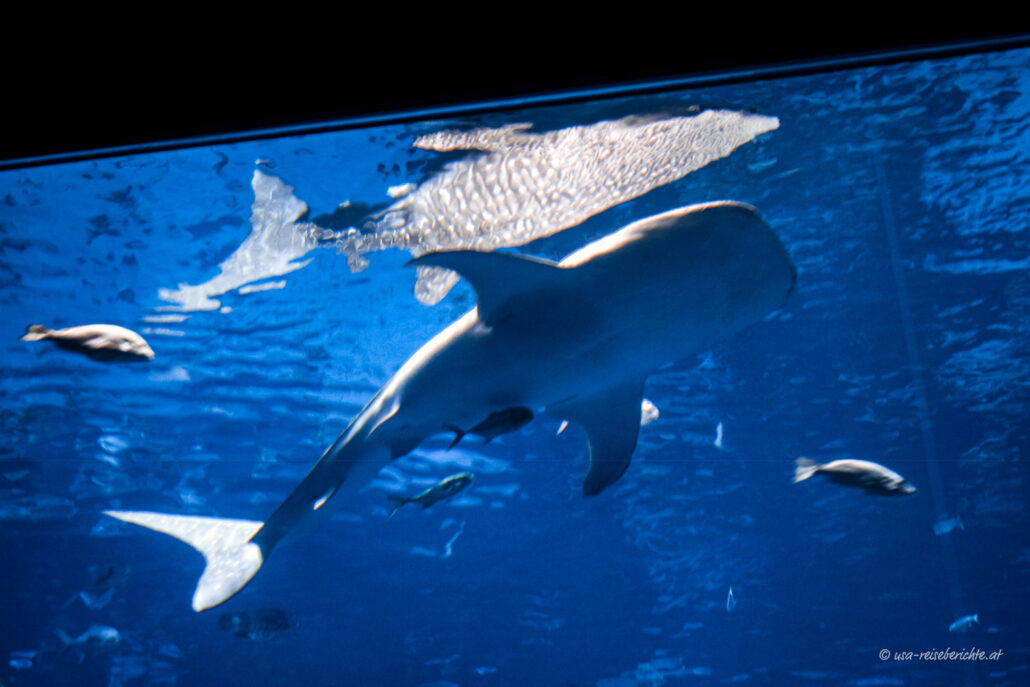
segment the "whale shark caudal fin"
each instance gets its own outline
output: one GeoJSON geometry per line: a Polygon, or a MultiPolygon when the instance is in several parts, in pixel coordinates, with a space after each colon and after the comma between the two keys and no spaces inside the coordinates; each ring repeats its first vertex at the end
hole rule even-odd
{"type": "Polygon", "coordinates": [[[793,482],[796,483],[809,479],[818,471],[821,466],[817,462],[807,458],[801,457],[796,459],[796,468],[793,482]]]}
{"type": "Polygon", "coordinates": [[[193,596],[192,607],[197,612],[219,605],[233,596],[257,573],[263,562],[264,556],[259,546],[250,540],[264,523],[252,521],[193,516],[184,516],[134,511],[103,511],[108,516],[170,535],[190,545],[204,556],[206,565],[193,596]]]}

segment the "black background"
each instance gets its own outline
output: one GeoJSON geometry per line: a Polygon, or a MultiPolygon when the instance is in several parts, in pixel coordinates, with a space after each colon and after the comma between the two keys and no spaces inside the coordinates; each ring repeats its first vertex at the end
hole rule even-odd
{"type": "Polygon", "coordinates": [[[664,26],[661,21],[621,26],[621,16],[588,28],[571,24],[542,32],[539,17],[520,16],[461,30],[425,28],[407,16],[403,28],[383,23],[357,25],[336,19],[298,24],[282,9],[246,26],[207,26],[198,18],[182,30],[173,23],[158,36],[150,32],[161,22],[125,24],[45,36],[23,36],[4,47],[6,71],[0,160],[11,161],[39,156],[262,129],[525,95],[796,63],[830,57],[863,56],[943,45],[959,50],[971,41],[998,40],[1027,45],[1029,36],[999,22],[997,27],[848,32],[839,22],[816,31],[798,24],[791,30],[716,28],[701,21],[664,26]]]}

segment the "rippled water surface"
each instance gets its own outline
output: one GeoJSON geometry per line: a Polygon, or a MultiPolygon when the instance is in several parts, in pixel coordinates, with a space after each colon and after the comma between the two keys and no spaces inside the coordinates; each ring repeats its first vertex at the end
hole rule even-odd
{"type": "Polygon", "coordinates": [[[644,686],[665,684],[1020,685],[1030,679],[1030,540],[1026,459],[1030,424],[1030,50],[1009,51],[667,93],[47,166],[0,172],[0,413],[1,679],[4,685],[102,685],[291,684],[644,686]],[[429,338],[476,303],[468,283],[404,266],[411,256],[442,248],[498,248],[556,260],[638,218],[717,198],[752,203],[779,234],[798,268],[797,286],[783,309],[698,355],[655,371],[644,388],[660,415],[642,427],[632,465],[620,481],[593,499],[580,494],[587,461],[585,434],[547,415],[490,442],[441,433],[390,466],[316,530],[283,543],[244,591],[217,609],[194,614],[189,602],[204,562],[188,545],[102,516],[104,510],[139,510],[265,520],[381,385],[429,338]],[[151,363],[104,363],[20,337],[30,323],[60,328],[102,321],[142,333],[157,355],[151,363]],[[791,484],[798,457],[876,460],[906,477],[919,491],[904,498],[879,498],[820,479],[791,484]],[[390,494],[411,496],[462,470],[476,474],[472,487],[426,510],[407,505],[390,518],[390,494]],[[983,649],[984,660],[919,658],[923,651],[983,649]],[[966,632],[949,632],[953,621],[976,614],[966,632]]]}

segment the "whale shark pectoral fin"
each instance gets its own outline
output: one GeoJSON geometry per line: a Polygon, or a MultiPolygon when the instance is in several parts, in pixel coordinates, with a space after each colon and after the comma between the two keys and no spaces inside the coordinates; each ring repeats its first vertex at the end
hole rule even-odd
{"type": "Polygon", "coordinates": [[[477,291],[477,302],[480,320],[489,325],[498,308],[520,293],[532,293],[553,284],[562,277],[566,270],[553,261],[508,253],[471,251],[440,251],[426,254],[408,261],[407,265],[441,267],[455,271],[468,280],[477,291]]]}
{"type": "Polygon", "coordinates": [[[643,384],[643,379],[630,383],[625,383],[587,397],[578,397],[555,408],[548,407],[548,412],[576,421],[588,435],[590,455],[590,467],[583,485],[584,496],[594,496],[618,480],[629,466],[639,433],[643,384]]]}
{"type": "Polygon", "coordinates": [[[170,535],[190,545],[204,556],[205,567],[194,594],[192,605],[197,612],[219,605],[233,596],[257,573],[264,561],[262,549],[250,540],[262,526],[262,522],[208,517],[171,515],[151,512],[127,511],[103,511],[108,516],[170,535]]]}

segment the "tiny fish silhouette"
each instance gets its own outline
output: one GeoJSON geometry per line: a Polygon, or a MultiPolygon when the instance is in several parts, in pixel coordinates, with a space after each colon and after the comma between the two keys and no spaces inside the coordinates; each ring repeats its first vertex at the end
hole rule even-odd
{"type": "Polygon", "coordinates": [[[407,498],[392,494],[388,495],[389,499],[394,502],[395,506],[388,517],[392,517],[400,508],[409,503],[419,503],[425,509],[443,500],[450,498],[466,488],[474,479],[473,473],[463,472],[448,477],[428,489],[413,497],[407,498]]]}
{"type": "Polygon", "coordinates": [[[237,636],[257,641],[266,641],[272,639],[282,632],[294,627],[293,621],[288,613],[282,609],[271,608],[233,613],[222,613],[219,617],[219,627],[237,636]]]}
{"type": "Polygon", "coordinates": [[[89,571],[90,580],[86,588],[74,595],[65,602],[64,607],[71,605],[76,599],[80,599],[89,609],[98,610],[105,607],[112,599],[118,588],[123,585],[129,576],[131,570],[128,566],[114,565],[108,566],[90,566],[89,571]]]}
{"type": "Polygon", "coordinates": [[[946,534],[956,529],[965,530],[964,525],[961,519],[957,516],[938,521],[933,526],[934,533],[938,536],[946,534]]]}
{"type": "Polygon", "coordinates": [[[100,646],[120,643],[122,637],[118,630],[109,626],[98,624],[93,624],[88,629],[78,636],[73,638],[61,630],[55,630],[55,633],[65,646],[79,645],[86,646],[100,646]]]}
{"type": "Polygon", "coordinates": [[[949,632],[965,632],[971,629],[973,625],[979,623],[978,614],[972,614],[960,618],[952,623],[949,627],[949,632]]]}
{"type": "Polygon", "coordinates": [[[485,443],[489,443],[494,438],[499,435],[516,431],[531,421],[534,417],[532,411],[525,407],[517,406],[505,410],[491,413],[487,418],[470,429],[465,431],[454,425],[446,425],[448,430],[455,432],[456,436],[448,448],[452,448],[458,444],[466,434],[473,434],[483,437],[485,443]]]}

